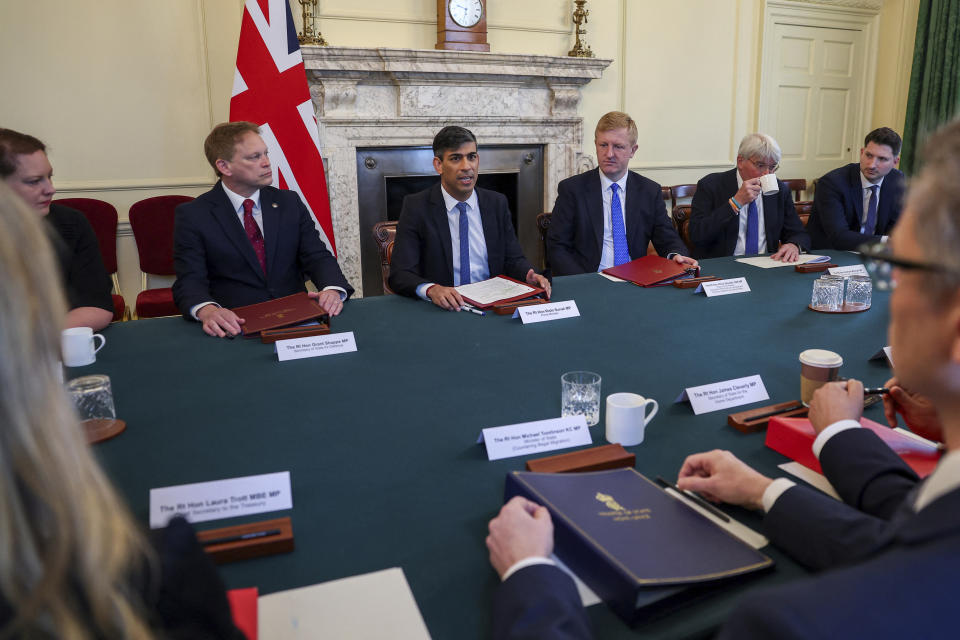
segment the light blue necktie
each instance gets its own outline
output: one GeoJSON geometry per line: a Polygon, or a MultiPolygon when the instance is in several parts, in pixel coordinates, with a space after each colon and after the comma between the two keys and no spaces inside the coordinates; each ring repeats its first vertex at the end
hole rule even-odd
{"type": "Polygon", "coordinates": [[[864,225],[863,234],[874,235],[877,219],[878,198],[877,193],[878,185],[872,185],[868,188],[871,190],[871,194],[869,198],[866,221],[864,225]]]}
{"type": "Polygon", "coordinates": [[[458,202],[456,206],[459,211],[459,237],[460,285],[468,284],[471,282],[470,271],[469,239],[469,224],[467,214],[467,204],[463,202],[458,202]]]}
{"type": "Polygon", "coordinates": [[[758,228],[758,211],[755,200],[749,203],[748,211],[746,232],[745,255],[755,255],[759,253],[758,228]]]}
{"type": "Polygon", "coordinates": [[[618,184],[614,182],[611,186],[612,193],[611,204],[611,218],[612,234],[614,249],[614,266],[618,266],[622,264],[630,261],[621,203],[618,194],[618,184]]]}

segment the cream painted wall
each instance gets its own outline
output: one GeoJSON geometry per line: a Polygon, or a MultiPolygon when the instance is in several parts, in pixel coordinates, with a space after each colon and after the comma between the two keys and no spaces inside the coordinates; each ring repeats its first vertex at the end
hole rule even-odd
{"type": "MultiPolygon", "coordinates": [[[[214,180],[200,147],[211,125],[227,119],[243,0],[99,0],[95,5],[54,0],[0,1],[0,79],[5,93],[0,112],[0,125],[29,132],[48,142],[60,195],[98,197],[114,203],[125,221],[129,205],[142,198],[165,193],[199,194],[214,180]]],[[[691,182],[709,172],[731,166],[738,140],[756,125],[764,0],[590,0],[586,41],[599,57],[614,59],[602,77],[584,88],[580,112],[585,121],[584,152],[594,156],[591,132],[598,117],[610,109],[628,110],[640,126],[640,147],[631,166],[663,184],[691,182]]],[[[331,45],[432,49],[436,40],[436,0],[320,0],[319,27],[331,45]]],[[[572,47],[571,0],[488,0],[488,38],[493,51],[564,55],[572,47]]],[[[886,0],[881,8],[880,57],[872,122],[903,128],[918,0],[886,0]]],[[[120,224],[121,287],[131,303],[139,289],[139,272],[133,239],[126,224],[120,224]]],[[[299,4],[292,0],[295,18],[299,18],[299,4]]]]}

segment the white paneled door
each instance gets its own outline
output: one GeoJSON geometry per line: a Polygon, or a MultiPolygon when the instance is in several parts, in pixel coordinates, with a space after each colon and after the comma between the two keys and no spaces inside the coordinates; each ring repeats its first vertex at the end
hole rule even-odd
{"type": "Polygon", "coordinates": [[[764,41],[759,117],[759,130],[773,136],[781,146],[783,156],[779,178],[805,178],[810,182],[828,171],[854,160],[865,134],[863,127],[868,120],[864,115],[864,77],[867,64],[868,29],[847,23],[841,27],[825,26],[822,20],[813,21],[820,24],[803,24],[804,20],[793,18],[768,21],[764,41]]]}

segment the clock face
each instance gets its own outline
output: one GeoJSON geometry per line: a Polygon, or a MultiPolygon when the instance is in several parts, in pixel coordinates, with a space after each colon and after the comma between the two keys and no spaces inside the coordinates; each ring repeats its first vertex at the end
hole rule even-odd
{"type": "Polygon", "coordinates": [[[483,11],[483,4],[482,0],[448,0],[448,11],[455,23],[464,28],[472,27],[480,21],[483,11]]]}

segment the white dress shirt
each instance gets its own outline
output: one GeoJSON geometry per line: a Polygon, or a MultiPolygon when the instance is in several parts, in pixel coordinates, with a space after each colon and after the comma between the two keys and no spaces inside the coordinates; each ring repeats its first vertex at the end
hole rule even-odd
{"type": "MultiPolygon", "coordinates": [[[[614,266],[614,246],[612,234],[612,187],[613,183],[602,171],[598,173],[600,177],[603,208],[603,237],[601,257],[598,271],[614,266]]],[[[618,187],[618,197],[620,201],[624,227],[626,231],[626,188],[628,173],[625,173],[616,183],[618,187]]]]}
{"type": "MultiPolygon", "coordinates": [[[[749,211],[749,204],[745,204],[740,210],[738,215],[739,221],[738,237],[733,256],[744,255],[746,246],[747,218],[749,211]]],[[[758,215],[758,253],[763,254],[767,252],[764,215],[763,202],[763,193],[755,199],[758,215]]],[[[736,173],[737,179],[738,191],[744,182],[738,169],[736,173]]]]}
{"type": "MultiPolygon", "coordinates": [[[[489,279],[490,275],[487,249],[476,191],[474,190],[466,201],[467,210],[470,262],[470,283],[477,282],[489,279]]],[[[451,256],[454,286],[459,286],[461,282],[460,265],[460,244],[459,221],[460,212],[456,205],[461,201],[448,194],[441,184],[441,192],[444,200],[451,239],[451,256]]],[[[429,301],[426,291],[436,283],[423,283],[416,288],[418,297],[429,301]]]]}

